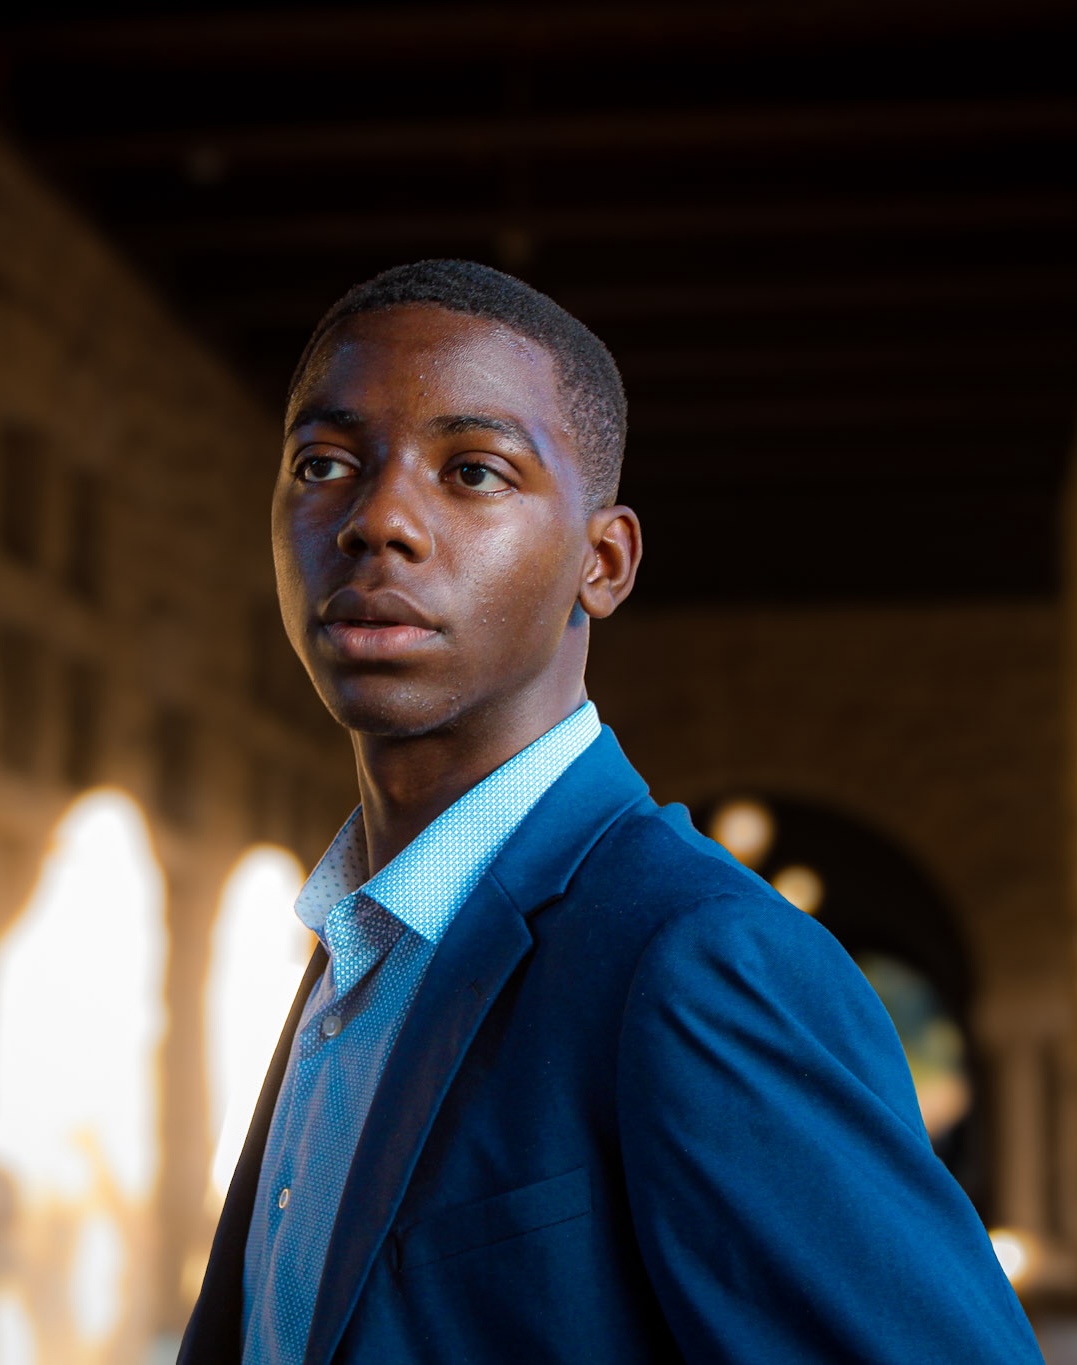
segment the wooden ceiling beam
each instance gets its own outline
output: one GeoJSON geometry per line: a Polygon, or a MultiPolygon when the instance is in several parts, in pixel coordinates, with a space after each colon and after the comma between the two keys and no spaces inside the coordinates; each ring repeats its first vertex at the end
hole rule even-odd
{"type": "MultiPolygon", "coordinates": [[[[938,322],[953,322],[953,309],[991,307],[1003,320],[1015,309],[1039,308],[1045,311],[1044,327],[1050,328],[1050,318],[1067,311],[1077,299],[1077,272],[1065,269],[931,274],[921,269],[904,276],[746,281],[742,283],[644,283],[634,279],[602,287],[575,287],[563,279],[557,283],[557,298],[562,305],[601,332],[602,326],[614,322],[651,323],[656,319],[758,315],[818,315],[821,324],[832,315],[884,312],[896,315],[934,309],[947,312],[938,322]]],[[[336,296],[319,297],[319,290],[310,286],[265,283],[224,293],[219,279],[208,283],[203,294],[190,287],[180,291],[190,313],[222,329],[276,325],[308,327],[336,296]]]]}
{"type": "Polygon", "coordinates": [[[963,481],[980,486],[1023,485],[1055,486],[1066,470],[1068,449],[1058,422],[1007,422],[1000,427],[986,420],[941,430],[934,424],[887,423],[877,428],[848,424],[790,429],[778,426],[748,430],[708,426],[691,435],[639,428],[633,419],[635,405],[630,399],[630,434],[626,476],[636,488],[666,486],[672,463],[694,484],[709,479],[724,486],[789,478],[826,485],[843,478],[853,484],[916,481],[927,487],[944,487],[963,481]],[[1015,459],[1015,446],[1023,450],[1031,436],[1037,443],[1037,459],[1015,459]]]}
{"type": "Polygon", "coordinates": [[[822,430],[920,428],[930,427],[937,433],[949,427],[996,428],[1041,425],[1052,410],[1068,411],[1069,403],[1057,390],[1022,387],[1021,392],[1002,390],[943,394],[911,390],[899,393],[867,394],[851,385],[843,392],[840,385],[816,396],[767,395],[740,399],[723,393],[704,399],[655,401],[633,400],[630,417],[633,433],[697,434],[704,432],[766,431],[815,432],[822,430]]]}
{"type": "Polygon", "coordinates": [[[727,153],[795,158],[811,152],[858,152],[907,151],[921,143],[935,151],[949,143],[963,149],[1004,140],[1077,139],[1077,100],[1057,98],[1004,101],[917,102],[844,104],[831,107],[802,107],[591,112],[325,125],[138,132],[115,134],[88,133],[33,139],[34,160],[55,169],[86,173],[173,165],[182,171],[208,155],[217,159],[224,173],[235,168],[337,166],[409,161],[494,161],[522,157],[542,158],[727,153]]]}
{"type": "Polygon", "coordinates": [[[495,55],[535,58],[563,57],[567,51],[606,58],[631,52],[656,53],[668,49],[711,47],[728,59],[758,48],[786,44],[807,50],[834,50],[858,44],[1001,36],[1060,24],[1073,26],[1071,0],[919,0],[813,0],[743,0],[710,5],[672,2],[659,6],[641,4],[560,6],[552,3],[531,10],[487,5],[366,9],[307,9],[302,11],[144,16],[73,21],[7,22],[6,44],[17,60],[46,56],[52,61],[87,60],[107,64],[226,66],[241,62],[246,67],[324,60],[338,66],[350,61],[398,58],[412,63],[464,56],[477,60],[495,55]]]}
{"type": "MultiPolygon", "coordinates": [[[[768,382],[776,400],[792,386],[802,389],[812,384],[839,385],[844,382],[922,385],[925,390],[942,385],[959,393],[982,393],[984,386],[1034,388],[1051,402],[1070,393],[1077,418],[1077,322],[1067,335],[1014,335],[1009,329],[934,328],[930,336],[909,332],[905,338],[857,346],[824,330],[799,347],[756,340],[721,346],[635,345],[615,348],[615,359],[631,393],[646,386],[673,381],[682,386],[768,382]]],[[[218,328],[218,335],[233,334],[240,315],[230,314],[231,326],[218,328]]],[[[309,312],[305,322],[312,327],[316,317],[309,312]]]]}
{"type": "Polygon", "coordinates": [[[171,217],[138,226],[139,249],[223,253],[265,250],[338,249],[429,243],[433,237],[445,244],[480,241],[497,243],[508,233],[521,234],[525,248],[553,242],[612,243],[771,236],[786,238],[880,231],[891,233],[988,232],[1077,224],[1077,194],[1033,192],[1010,195],[949,194],[835,198],[815,201],[787,200],[760,203],[628,205],[621,208],[579,205],[564,209],[530,208],[520,214],[494,207],[480,212],[441,212],[433,228],[429,213],[333,213],[227,216],[208,210],[205,216],[180,222],[171,217]]]}
{"type": "Polygon", "coordinates": [[[817,313],[822,317],[835,313],[885,310],[895,312],[969,305],[988,305],[994,308],[1046,304],[1054,313],[1069,300],[1077,300],[1077,272],[1066,269],[933,274],[920,268],[908,276],[816,278],[724,285],[708,282],[702,285],[627,282],[615,287],[586,288],[560,287],[558,298],[566,308],[592,323],[625,319],[635,321],[659,317],[718,316],[743,313],[817,313]]]}
{"type": "Polygon", "coordinates": [[[1077,324],[1067,344],[1059,339],[1013,337],[1009,332],[976,330],[975,334],[936,333],[897,345],[892,342],[854,347],[825,332],[800,348],[767,346],[761,350],[743,345],[719,349],[675,346],[618,349],[616,359],[626,382],[693,381],[817,380],[855,376],[859,384],[867,376],[892,376],[900,378],[945,376],[946,383],[963,392],[985,381],[1006,383],[1007,376],[1041,376],[1042,388],[1077,390],[1077,324]]]}

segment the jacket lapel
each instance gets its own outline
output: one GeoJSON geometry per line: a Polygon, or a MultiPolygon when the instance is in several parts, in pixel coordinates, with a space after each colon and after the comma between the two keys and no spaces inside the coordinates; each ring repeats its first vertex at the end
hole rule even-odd
{"type": "Polygon", "coordinates": [[[328,1365],[393,1221],[436,1115],[470,1044],[493,1002],[533,943],[526,917],[561,896],[583,857],[621,812],[647,794],[645,786],[606,729],[543,797],[499,855],[490,872],[454,920],[440,944],[387,1063],[350,1170],[330,1242],[309,1336],[305,1365],[328,1365]]]}

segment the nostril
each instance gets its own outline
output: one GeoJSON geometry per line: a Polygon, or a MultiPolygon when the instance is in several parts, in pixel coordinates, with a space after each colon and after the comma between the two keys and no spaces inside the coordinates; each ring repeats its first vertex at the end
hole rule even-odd
{"type": "Polygon", "coordinates": [[[429,554],[432,544],[432,534],[427,515],[431,510],[415,480],[395,479],[371,479],[347,511],[337,539],[342,552],[352,555],[390,553],[412,559],[422,559],[429,554]]]}
{"type": "Polygon", "coordinates": [[[337,537],[339,548],[346,553],[353,554],[361,553],[366,547],[366,542],[355,523],[349,522],[342,528],[337,537]]]}
{"type": "Polygon", "coordinates": [[[420,559],[428,555],[432,546],[432,536],[418,523],[379,528],[364,521],[350,520],[340,531],[337,538],[338,545],[343,553],[354,556],[387,552],[410,559],[420,559]]]}

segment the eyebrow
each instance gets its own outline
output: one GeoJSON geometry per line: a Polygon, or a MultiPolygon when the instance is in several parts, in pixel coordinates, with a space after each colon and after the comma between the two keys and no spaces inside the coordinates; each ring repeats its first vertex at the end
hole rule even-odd
{"type": "MultiPolygon", "coordinates": [[[[545,468],[545,462],[531,434],[523,424],[511,418],[501,418],[486,414],[455,414],[433,418],[428,426],[436,435],[447,436],[461,435],[476,431],[486,431],[505,436],[522,447],[545,468]]],[[[362,425],[365,419],[358,411],[348,408],[310,404],[300,409],[292,421],[286,425],[285,440],[303,426],[314,423],[322,423],[340,430],[348,430],[362,425]]]]}
{"type": "Polygon", "coordinates": [[[314,404],[300,409],[293,420],[287,425],[284,434],[287,439],[297,428],[313,423],[323,423],[344,431],[363,423],[362,415],[353,409],[337,407],[328,407],[314,404]]]}
{"type": "Polygon", "coordinates": [[[545,462],[531,434],[523,424],[511,418],[500,418],[484,414],[459,414],[431,419],[429,426],[436,434],[449,436],[466,434],[475,431],[487,431],[508,437],[526,450],[545,468],[545,462]]]}

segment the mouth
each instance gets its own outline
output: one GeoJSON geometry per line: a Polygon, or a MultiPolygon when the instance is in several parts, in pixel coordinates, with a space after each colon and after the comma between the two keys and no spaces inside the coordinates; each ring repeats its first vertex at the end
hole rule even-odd
{"type": "Polygon", "coordinates": [[[348,587],[333,594],[321,615],[323,636],[335,656],[351,662],[381,661],[402,657],[428,643],[438,635],[438,628],[413,604],[396,592],[365,593],[348,587]]]}
{"type": "Polygon", "coordinates": [[[387,620],[334,621],[325,626],[325,634],[337,655],[353,662],[391,659],[401,657],[434,639],[437,634],[435,630],[387,620]]]}

